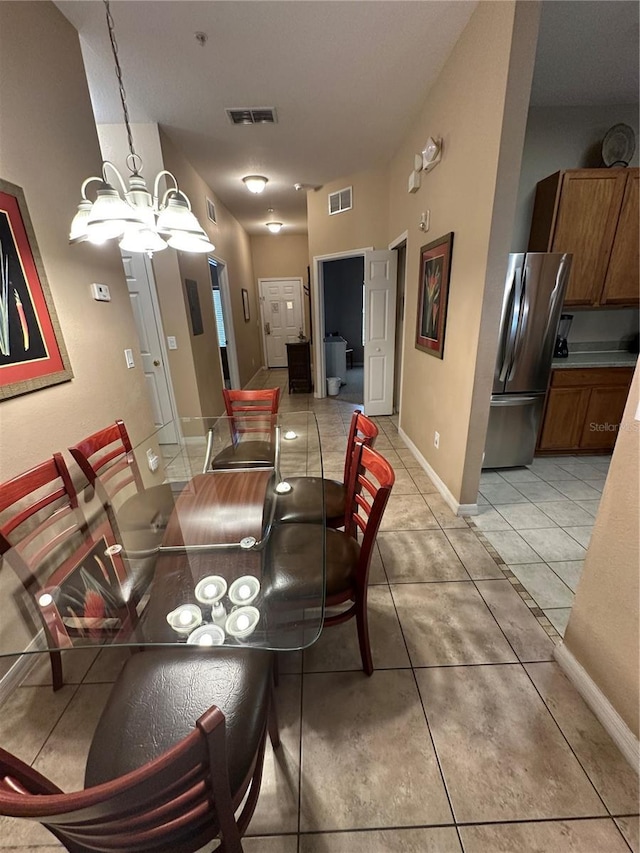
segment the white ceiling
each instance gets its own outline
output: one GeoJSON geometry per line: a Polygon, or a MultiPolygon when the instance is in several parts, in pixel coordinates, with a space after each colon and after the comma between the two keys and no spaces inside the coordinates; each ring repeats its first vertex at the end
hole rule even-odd
{"type": "MultiPolygon", "coordinates": [[[[266,0],[129,0],[111,3],[131,118],[135,122],[158,122],[249,233],[266,233],[267,207],[287,226],[283,233],[306,232],[306,193],[293,190],[294,182],[316,185],[386,162],[397,148],[476,6],[475,0],[266,0]],[[225,117],[225,107],[276,107],[279,121],[276,125],[232,126],[225,117]],[[240,179],[250,173],[264,174],[270,179],[264,194],[251,196],[240,179]],[[202,48],[193,36],[199,30],[208,34],[208,42],[202,48]]],[[[568,104],[631,103],[638,98],[638,3],[615,0],[551,0],[544,4],[532,100],[535,104],[568,104]]],[[[95,0],[61,0],[56,4],[80,32],[96,120],[100,123],[121,122],[122,116],[102,2],[95,0]]]]}

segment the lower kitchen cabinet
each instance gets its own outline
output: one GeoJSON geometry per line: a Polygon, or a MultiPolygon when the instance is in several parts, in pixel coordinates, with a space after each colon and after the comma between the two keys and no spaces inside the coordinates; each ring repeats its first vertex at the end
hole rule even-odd
{"type": "Polygon", "coordinates": [[[538,452],[583,452],[606,451],[613,449],[624,410],[633,373],[632,367],[606,368],[553,369],[537,446],[538,452]]]}

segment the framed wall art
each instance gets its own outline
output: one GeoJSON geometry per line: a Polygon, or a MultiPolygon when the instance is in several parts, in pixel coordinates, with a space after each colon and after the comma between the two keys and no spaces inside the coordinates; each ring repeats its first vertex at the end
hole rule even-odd
{"type": "Polygon", "coordinates": [[[249,322],[250,318],[249,295],[247,289],[241,288],[243,309],[244,318],[245,322],[249,322]]]}
{"type": "Polygon", "coordinates": [[[420,251],[420,266],[417,313],[416,348],[442,359],[443,355],[453,240],[453,231],[448,234],[422,247],[420,251]]]}
{"type": "Polygon", "coordinates": [[[12,397],[72,379],[73,375],[23,192],[19,186],[0,179],[0,401],[12,397]]]}

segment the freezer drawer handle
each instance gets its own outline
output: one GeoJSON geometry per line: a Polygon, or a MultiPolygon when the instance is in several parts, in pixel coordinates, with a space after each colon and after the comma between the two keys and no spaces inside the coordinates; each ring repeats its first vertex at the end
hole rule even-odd
{"type": "Polygon", "coordinates": [[[520,396],[512,398],[500,399],[491,399],[491,407],[510,407],[521,406],[527,403],[533,403],[540,399],[540,395],[535,396],[528,396],[526,397],[520,396]]]}

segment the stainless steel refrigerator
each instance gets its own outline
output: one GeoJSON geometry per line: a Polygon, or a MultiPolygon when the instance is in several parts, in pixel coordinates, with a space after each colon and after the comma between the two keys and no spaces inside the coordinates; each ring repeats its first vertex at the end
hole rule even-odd
{"type": "Polygon", "coordinates": [[[570,269],[572,256],[564,253],[519,253],[510,255],[503,299],[498,354],[496,363],[483,468],[498,468],[528,465],[532,461],[544,405],[557,331],[570,269]]]}

